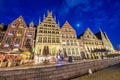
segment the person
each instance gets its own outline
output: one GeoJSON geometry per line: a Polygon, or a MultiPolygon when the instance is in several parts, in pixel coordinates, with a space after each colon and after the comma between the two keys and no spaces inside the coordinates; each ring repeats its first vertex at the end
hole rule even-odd
{"type": "Polygon", "coordinates": [[[89,74],[92,74],[92,70],[90,68],[88,71],[89,74]]]}
{"type": "Polygon", "coordinates": [[[72,62],[72,56],[69,56],[68,61],[68,62],[72,62]]]}

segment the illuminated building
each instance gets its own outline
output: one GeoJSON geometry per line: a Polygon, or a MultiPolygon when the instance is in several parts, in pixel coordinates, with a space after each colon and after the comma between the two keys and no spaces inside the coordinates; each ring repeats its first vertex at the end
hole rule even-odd
{"type": "Polygon", "coordinates": [[[51,55],[58,54],[59,54],[61,50],[61,34],[59,24],[56,23],[56,18],[54,17],[53,19],[52,12],[49,12],[49,10],[46,18],[44,14],[44,18],[42,22],[40,23],[39,24],[37,28],[36,42],[35,49],[35,54],[40,55],[41,56],[43,52],[44,47],[47,46],[48,46],[49,50],[49,52],[51,55]]]}
{"type": "Polygon", "coordinates": [[[103,43],[104,48],[105,46],[105,49],[111,51],[109,52],[114,52],[114,50],[113,46],[106,33],[104,32],[100,29],[100,31],[99,32],[95,34],[99,40],[101,40],[103,43]]]}
{"type": "MultiPolygon", "coordinates": [[[[106,33],[103,33],[101,29],[100,32],[99,32],[95,34],[88,28],[86,30],[83,34],[80,35],[78,39],[77,40],[76,32],[68,22],[67,20],[60,30],[60,24],[58,23],[56,23],[56,17],[53,17],[52,12],[49,12],[49,10],[46,18],[45,14],[42,22],[39,21],[39,23],[37,27],[37,32],[36,29],[34,26],[34,24],[32,21],[29,25],[29,28],[26,24],[22,16],[19,17],[11,23],[9,24],[7,29],[6,32],[0,31],[0,47],[7,48],[19,48],[32,50],[35,54],[36,55],[43,56],[43,49],[46,47],[50,48],[49,49],[49,55],[63,54],[63,55],[67,54],[67,56],[71,56],[77,59],[82,58],[91,58],[97,56],[102,57],[100,56],[104,56],[108,53],[114,53],[114,49],[106,33]]],[[[0,30],[2,30],[3,26],[4,25],[0,25],[0,30]]]]}
{"type": "Polygon", "coordinates": [[[33,45],[33,38],[35,35],[35,29],[33,29],[33,26],[27,27],[27,26],[22,16],[19,17],[11,23],[9,24],[7,29],[5,33],[4,39],[2,41],[2,47],[7,48],[25,48],[29,46],[29,47],[33,45]]]}
{"type": "Polygon", "coordinates": [[[67,20],[64,25],[63,25],[61,29],[62,39],[62,46],[63,52],[67,54],[67,56],[73,56],[75,58],[80,58],[81,54],[80,55],[79,44],[76,36],[76,32],[68,22],[67,20]]]}
{"type": "Polygon", "coordinates": [[[113,51],[114,50],[111,43],[108,39],[108,38],[105,34],[104,35],[100,29],[100,32],[95,34],[88,28],[87,28],[85,32],[80,35],[78,40],[80,41],[79,45],[80,43],[83,47],[85,51],[85,53],[83,55],[87,58],[92,58],[96,56],[98,56],[99,59],[101,56],[106,56],[104,55],[108,54],[108,50],[112,51],[111,50],[113,51]]]}

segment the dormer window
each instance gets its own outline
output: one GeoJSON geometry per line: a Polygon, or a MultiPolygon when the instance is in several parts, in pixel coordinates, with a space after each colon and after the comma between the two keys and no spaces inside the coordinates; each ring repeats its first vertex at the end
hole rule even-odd
{"type": "Polygon", "coordinates": [[[16,27],[16,24],[12,24],[11,27],[14,28],[16,27]]]}
{"type": "Polygon", "coordinates": [[[9,35],[13,35],[14,33],[14,31],[10,30],[8,34],[9,35]]]}
{"type": "Polygon", "coordinates": [[[26,35],[29,37],[33,36],[32,35],[32,32],[30,32],[26,35]]]}
{"type": "Polygon", "coordinates": [[[22,31],[20,29],[17,34],[17,36],[22,36],[22,31]]]}
{"type": "Polygon", "coordinates": [[[19,27],[19,28],[23,28],[24,26],[24,24],[20,24],[19,27]]]}
{"type": "Polygon", "coordinates": [[[18,21],[22,21],[22,19],[18,19],[18,21]]]}

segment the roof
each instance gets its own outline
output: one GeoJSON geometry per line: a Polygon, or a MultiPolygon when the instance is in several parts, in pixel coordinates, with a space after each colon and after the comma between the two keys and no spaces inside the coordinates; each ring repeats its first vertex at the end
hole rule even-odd
{"type": "Polygon", "coordinates": [[[101,32],[96,33],[95,35],[98,39],[102,39],[102,37],[101,32]]]}
{"type": "Polygon", "coordinates": [[[82,35],[83,37],[84,32],[78,36],[79,39],[82,35]]]}

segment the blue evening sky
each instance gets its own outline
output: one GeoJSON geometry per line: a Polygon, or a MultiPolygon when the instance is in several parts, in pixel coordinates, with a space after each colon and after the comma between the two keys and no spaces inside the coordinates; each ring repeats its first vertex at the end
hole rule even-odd
{"type": "Polygon", "coordinates": [[[120,44],[120,26],[120,0],[0,0],[0,23],[8,24],[21,15],[23,16],[27,24],[29,24],[32,20],[37,26],[39,19],[39,18],[43,19],[43,15],[44,13],[47,14],[47,10],[51,10],[53,11],[53,15],[55,15],[57,19],[57,21],[60,21],[60,27],[63,25],[66,20],[71,24],[76,31],[77,35],[81,34],[87,27],[90,27],[93,32],[95,33],[99,31],[99,27],[100,28],[108,34],[108,36],[113,44],[113,45],[116,49],[120,44]]]}

